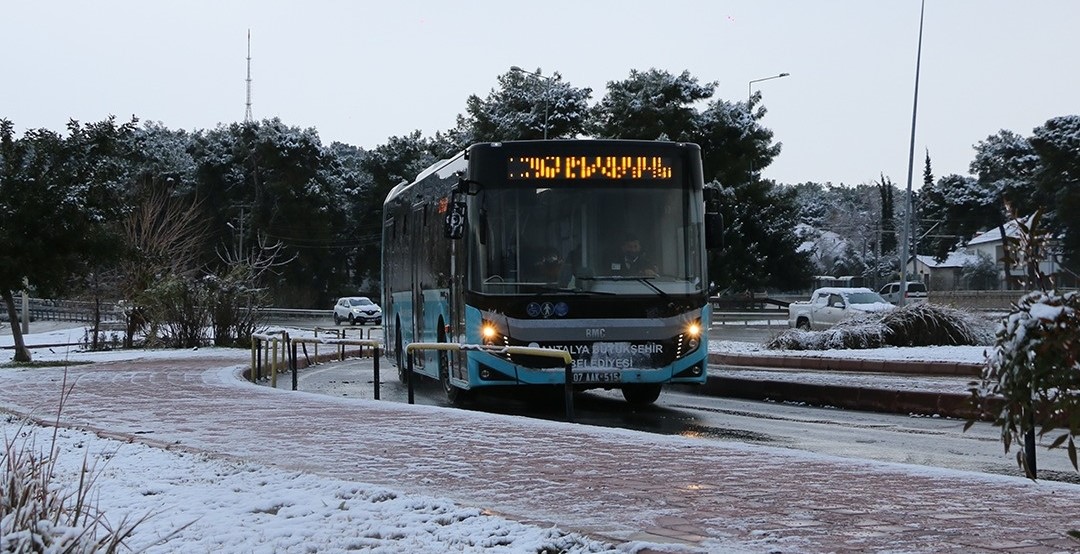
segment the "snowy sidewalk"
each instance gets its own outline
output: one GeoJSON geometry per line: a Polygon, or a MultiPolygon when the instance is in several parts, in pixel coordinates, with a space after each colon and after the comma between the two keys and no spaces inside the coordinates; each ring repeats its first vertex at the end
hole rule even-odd
{"type": "MultiPolygon", "coordinates": [[[[447,498],[527,523],[557,527],[617,543],[640,541],[672,543],[671,551],[714,552],[1068,552],[1080,547],[1066,532],[1079,527],[1080,486],[912,466],[859,461],[751,445],[732,445],[433,407],[336,398],[251,385],[238,378],[236,368],[246,362],[246,352],[200,351],[196,358],[121,361],[69,368],[77,383],[63,415],[64,424],[171,449],[186,449],[344,480],[382,485],[406,492],[447,498]]],[[[0,371],[0,406],[46,418],[59,393],[62,370],[51,368],[0,371]]]]}

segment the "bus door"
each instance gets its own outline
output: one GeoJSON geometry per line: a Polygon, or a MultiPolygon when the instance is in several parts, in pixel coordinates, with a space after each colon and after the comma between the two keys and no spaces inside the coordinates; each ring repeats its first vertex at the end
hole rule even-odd
{"type": "MultiPolygon", "coordinates": [[[[423,240],[425,233],[425,206],[423,202],[412,205],[409,217],[410,223],[415,226],[416,231],[409,234],[411,243],[408,247],[414,259],[409,263],[410,271],[410,283],[413,311],[411,321],[413,340],[417,342],[426,342],[431,339],[425,333],[425,297],[423,289],[423,280],[427,273],[425,260],[430,258],[430,252],[425,251],[430,244],[423,240]]],[[[419,351],[414,357],[414,369],[419,371],[424,369],[428,351],[419,351]]]]}

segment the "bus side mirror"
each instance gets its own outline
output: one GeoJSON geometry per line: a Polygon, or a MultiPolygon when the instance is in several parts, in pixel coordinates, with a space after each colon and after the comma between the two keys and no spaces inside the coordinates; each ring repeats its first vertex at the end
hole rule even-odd
{"type": "Polygon", "coordinates": [[[724,228],[723,215],[719,213],[707,213],[704,220],[705,226],[705,245],[707,250],[715,250],[724,248],[724,228]]]}
{"type": "Polygon", "coordinates": [[[703,193],[705,204],[705,217],[704,215],[706,249],[711,250],[722,249],[724,246],[724,226],[723,217],[720,211],[722,194],[719,188],[711,186],[704,188],[703,193]]]}
{"type": "Polygon", "coordinates": [[[457,195],[452,195],[449,209],[445,217],[444,226],[444,233],[447,238],[453,240],[461,239],[464,233],[467,210],[466,202],[458,198],[457,195]]]}

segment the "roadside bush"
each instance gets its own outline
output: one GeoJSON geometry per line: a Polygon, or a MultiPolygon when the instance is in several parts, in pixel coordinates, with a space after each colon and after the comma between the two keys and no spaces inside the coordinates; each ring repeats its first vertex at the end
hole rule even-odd
{"type": "Polygon", "coordinates": [[[885,338],[887,329],[883,325],[878,317],[873,314],[864,314],[852,318],[830,328],[820,331],[805,331],[797,329],[789,329],[770,339],[764,346],[768,349],[801,350],[864,349],[886,347],[885,338]]]}
{"type": "Polygon", "coordinates": [[[209,307],[210,294],[205,283],[197,279],[173,275],[169,275],[162,278],[143,294],[148,331],[147,342],[149,346],[162,346],[176,348],[189,348],[202,346],[208,343],[207,328],[210,320],[209,307]]]}
{"type": "Polygon", "coordinates": [[[981,320],[970,314],[956,309],[927,303],[920,303],[907,306],[882,314],[881,322],[885,329],[885,342],[891,346],[931,346],[992,345],[994,340],[993,326],[989,321],[981,320]]]}
{"type": "MultiPolygon", "coordinates": [[[[981,381],[972,390],[975,405],[986,406],[989,398],[1003,398],[1004,402],[993,423],[1000,428],[1005,451],[1009,452],[1013,442],[1024,443],[1027,434],[1043,436],[1059,432],[1048,448],[1064,447],[1074,468],[1079,467],[1075,438],[1080,435],[1080,293],[1074,292],[1063,294],[1037,291],[1025,295],[1003,321],[997,333],[995,348],[983,370],[981,381]]],[[[1034,479],[1034,473],[1022,448],[1016,454],[1019,465],[1034,479]]],[[[1029,452],[1033,461],[1035,452],[1029,452]]]]}
{"type": "Polygon", "coordinates": [[[930,346],[991,345],[993,340],[992,325],[960,310],[926,303],[905,306],[892,311],[862,314],[846,320],[828,329],[820,331],[806,331],[791,329],[782,332],[764,344],[767,349],[802,350],[865,349],[893,346],[930,346]]]}

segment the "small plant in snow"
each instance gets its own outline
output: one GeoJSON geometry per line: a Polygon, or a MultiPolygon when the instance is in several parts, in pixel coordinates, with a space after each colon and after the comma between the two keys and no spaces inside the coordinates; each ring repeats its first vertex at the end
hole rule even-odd
{"type": "MultiPolygon", "coordinates": [[[[1002,396],[1005,400],[993,423],[1002,428],[1002,439],[1007,453],[1013,441],[1021,442],[1027,431],[1037,424],[1039,437],[1060,431],[1049,448],[1066,447],[1070,461],[1077,469],[1077,454],[1075,438],[1080,435],[1080,294],[1073,292],[1063,295],[1038,291],[1024,296],[1003,323],[997,334],[997,343],[983,371],[981,384],[972,391],[976,401],[983,405],[984,399],[1002,396]]],[[[1027,470],[1025,458],[1019,450],[1016,456],[1021,467],[1027,470]]]]}
{"type": "MultiPolygon", "coordinates": [[[[94,501],[94,486],[100,471],[88,460],[89,452],[84,458],[75,484],[64,483],[58,467],[59,449],[57,442],[57,426],[53,430],[52,439],[47,449],[38,446],[35,439],[37,435],[25,425],[21,425],[14,437],[4,436],[3,448],[0,452],[0,553],[114,553],[125,547],[124,542],[148,516],[132,521],[125,518],[113,527],[94,501]]],[[[60,408],[71,391],[66,386],[61,396],[60,408]]]]}
{"type": "MultiPolygon", "coordinates": [[[[1073,468],[1078,468],[1075,438],[1080,435],[1080,294],[1073,292],[1063,294],[1047,289],[1048,279],[1039,271],[1038,262],[1047,237],[1038,229],[1039,215],[1038,211],[1026,222],[1018,221],[1021,250],[1028,266],[1028,280],[1042,288],[1021,298],[1002,322],[997,332],[994,350],[983,370],[981,382],[972,388],[973,400],[980,406],[985,406],[987,399],[996,397],[1004,400],[998,413],[994,415],[994,424],[1001,427],[1005,452],[1009,451],[1013,441],[1029,440],[1025,447],[1034,462],[1034,433],[1041,437],[1058,432],[1049,449],[1065,446],[1073,468]]],[[[1036,477],[1022,449],[1017,454],[1018,463],[1029,477],[1036,477]]],[[[970,428],[974,422],[970,420],[965,428],[970,428]]]]}

